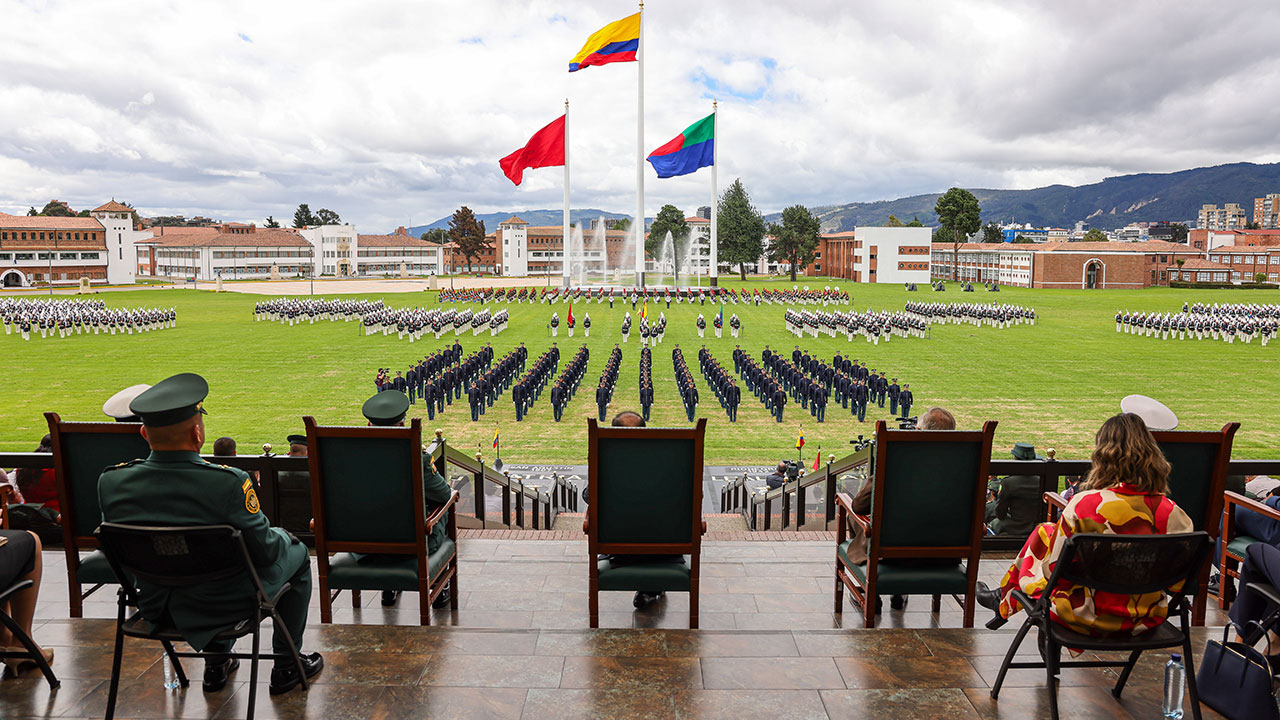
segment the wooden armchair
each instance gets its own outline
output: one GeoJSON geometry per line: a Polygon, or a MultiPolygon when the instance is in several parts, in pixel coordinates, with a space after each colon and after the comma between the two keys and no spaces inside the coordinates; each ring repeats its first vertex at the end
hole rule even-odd
{"type": "Polygon", "coordinates": [[[52,439],[55,473],[63,534],[71,618],[82,618],[83,600],[105,584],[117,583],[106,557],[98,550],[98,540],[94,533],[102,519],[97,489],[99,477],[104,469],[140,458],[146,458],[150,453],[149,445],[140,433],[141,423],[64,422],[56,412],[45,412],[52,439]],[[93,585],[86,591],[80,590],[84,584],[93,585]]]}
{"type": "Polygon", "coordinates": [[[964,627],[972,627],[987,483],[995,421],[986,422],[981,431],[947,431],[889,430],[884,421],[877,421],[873,459],[872,516],[853,513],[849,496],[837,494],[837,533],[835,613],[843,611],[843,592],[846,587],[863,613],[866,628],[875,627],[875,600],[878,594],[932,595],[934,612],[940,609],[941,594],[952,594],[964,606],[964,627]],[[854,524],[863,530],[868,544],[866,564],[857,563],[850,553],[855,538],[848,537],[854,524]]]}
{"type": "Polygon", "coordinates": [[[690,593],[690,628],[698,628],[700,548],[705,525],[702,519],[703,453],[706,419],[701,417],[694,428],[648,428],[600,427],[595,419],[588,419],[588,504],[585,527],[589,545],[589,627],[598,627],[599,591],[669,591],[690,593]],[[626,562],[627,555],[684,555],[684,562],[626,562]],[[602,554],[613,556],[609,559],[598,559],[602,554]]]}
{"type": "Polygon", "coordinates": [[[1228,609],[1228,599],[1227,578],[1240,579],[1239,565],[1243,562],[1246,549],[1260,540],[1251,536],[1238,533],[1235,521],[1235,508],[1242,508],[1255,512],[1273,521],[1280,522],[1280,512],[1261,502],[1230,491],[1225,494],[1225,505],[1222,517],[1221,551],[1219,561],[1220,578],[1219,582],[1218,603],[1221,610],[1228,609]]]}
{"type": "Polygon", "coordinates": [[[354,607],[359,607],[361,590],[418,591],[421,624],[430,625],[430,605],[452,579],[451,609],[458,609],[456,517],[452,510],[459,496],[455,490],[448,501],[427,515],[423,495],[424,465],[420,418],[414,418],[409,427],[319,427],[311,416],[303,417],[307,434],[322,623],[332,623],[332,602],[342,590],[351,590],[354,607]],[[447,522],[447,537],[431,552],[428,539],[437,524],[447,522]],[[364,554],[380,555],[376,562],[361,561],[364,554]]]}

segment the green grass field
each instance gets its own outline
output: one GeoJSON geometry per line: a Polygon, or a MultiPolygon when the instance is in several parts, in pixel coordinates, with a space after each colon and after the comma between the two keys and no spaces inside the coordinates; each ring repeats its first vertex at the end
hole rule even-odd
{"type": "MultiPolygon", "coordinates": [[[[1275,457],[1280,436],[1280,345],[1158,340],[1115,333],[1113,315],[1117,309],[1176,310],[1185,302],[1280,302],[1280,292],[1223,290],[1065,291],[1003,289],[1002,293],[906,293],[901,286],[853,286],[835,282],[853,291],[854,308],[901,309],[907,299],[1020,303],[1036,307],[1040,321],[1003,330],[962,325],[935,326],[929,339],[898,338],[874,348],[861,339],[806,338],[802,345],[827,360],[844,351],[912,385],[918,413],[936,404],[952,409],[963,428],[998,419],[997,454],[1019,440],[1057,449],[1061,458],[1087,458],[1095,430],[1127,393],[1144,393],[1162,399],[1179,415],[1183,429],[1215,429],[1228,420],[1243,423],[1236,440],[1235,457],[1275,457]]],[[[51,409],[72,420],[102,420],[101,403],[121,387],[186,371],[199,372],[210,381],[208,437],[233,436],[243,453],[256,453],[264,441],[281,448],[286,434],[301,430],[304,413],[326,424],[363,424],[359,406],[373,391],[373,375],[379,365],[401,369],[453,336],[408,343],[393,336],[362,336],[354,322],[294,326],[252,321],[255,295],[164,289],[99,294],[110,307],[174,305],[179,313],[178,328],[137,336],[78,336],[63,340],[0,335],[4,369],[0,408],[0,451],[31,451],[47,429],[41,413],[51,409]]],[[[585,419],[595,413],[594,386],[618,332],[625,305],[576,305],[575,316],[592,316],[591,359],[583,384],[561,424],[553,423],[547,394],[524,422],[516,424],[508,393],[477,423],[472,423],[465,403],[452,405],[425,428],[441,427],[454,446],[482,447],[488,459],[495,426],[501,429],[505,461],[585,463],[585,419]]],[[[755,398],[745,393],[737,424],[730,424],[699,375],[700,415],[708,417],[707,463],[756,464],[793,456],[797,432],[803,427],[807,461],[817,447],[843,456],[852,437],[871,433],[873,419],[889,419],[888,410],[869,409],[867,424],[859,424],[837,405],[829,406],[826,423],[819,424],[796,405],[788,405],[785,424],[776,424],[755,398]]],[[[709,322],[717,308],[672,304],[666,341],[654,352],[655,425],[686,424],[672,373],[671,349],[680,342],[695,374],[698,343],[694,319],[700,310],[708,317],[707,345],[731,371],[732,338],[715,339],[709,322]]],[[[493,341],[497,357],[523,340],[534,358],[550,345],[547,304],[511,305],[511,327],[493,341]]],[[[730,306],[745,322],[741,344],[756,356],[766,343],[790,351],[796,339],[783,329],[781,306],[730,306]]],[[[637,407],[638,338],[624,347],[623,368],[610,412],[637,407]]],[[[393,306],[434,304],[435,293],[375,295],[393,306]]],[[[563,325],[558,339],[564,360],[584,338],[569,339],[563,325]]],[[[486,334],[458,336],[466,353],[489,339],[486,334]]],[[[747,287],[790,287],[790,283],[749,282],[747,287]]],[[[410,412],[426,416],[421,402],[410,412]]],[[[564,319],[567,305],[554,306],[564,319]]]]}

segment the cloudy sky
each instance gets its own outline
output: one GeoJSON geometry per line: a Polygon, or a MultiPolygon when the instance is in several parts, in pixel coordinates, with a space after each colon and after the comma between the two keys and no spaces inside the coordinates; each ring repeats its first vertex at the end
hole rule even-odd
{"type": "MultiPolygon", "coordinates": [[[[0,0],[5,39],[0,52],[0,210],[15,213],[58,197],[79,210],[115,197],[147,214],[201,214],[229,220],[290,219],[298,202],[333,209],[368,232],[427,223],[465,204],[480,212],[560,207],[563,177],[559,168],[530,171],[516,188],[501,173],[496,162],[570,105],[573,206],[630,212],[635,206],[637,64],[617,64],[568,74],[567,62],[598,27],[636,11],[636,4],[612,0],[217,1],[167,0],[0,0]]],[[[645,153],[666,142],[720,101],[719,151],[721,184],[740,176],[761,210],[890,198],[960,186],[1021,188],[1092,182],[1114,174],[1168,171],[1235,161],[1278,162],[1280,117],[1280,4],[1273,1],[1212,3],[1074,0],[1070,3],[702,0],[651,0],[645,11],[645,153]]],[[[646,167],[646,213],[670,202],[690,211],[709,202],[709,171],[661,181],[646,167]]]]}

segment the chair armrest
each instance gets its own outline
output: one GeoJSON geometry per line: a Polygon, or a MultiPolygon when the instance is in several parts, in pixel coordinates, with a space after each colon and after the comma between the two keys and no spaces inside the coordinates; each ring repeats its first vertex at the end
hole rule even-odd
{"type": "Polygon", "coordinates": [[[850,519],[861,528],[864,534],[869,536],[871,529],[871,517],[854,513],[850,515],[850,519]]]}
{"type": "Polygon", "coordinates": [[[448,510],[456,505],[460,497],[458,490],[453,490],[448,501],[434,510],[424,521],[426,535],[432,532],[435,525],[443,520],[448,510]]]}
{"type": "Polygon", "coordinates": [[[1065,508],[1069,501],[1063,497],[1060,493],[1051,491],[1043,493],[1043,501],[1047,504],[1056,507],[1059,511],[1065,508]]]}
{"type": "Polygon", "coordinates": [[[856,515],[853,510],[851,497],[847,493],[839,492],[835,496],[835,501],[838,513],[841,513],[849,515],[856,515]]]}
{"type": "Polygon", "coordinates": [[[1224,494],[1224,512],[1230,511],[1230,505],[1236,505],[1253,511],[1273,520],[1280,521],[1280,512],[1270,506],[1256,500],[1251,499],[1237,493],[1227,490],[1224,494]]]}

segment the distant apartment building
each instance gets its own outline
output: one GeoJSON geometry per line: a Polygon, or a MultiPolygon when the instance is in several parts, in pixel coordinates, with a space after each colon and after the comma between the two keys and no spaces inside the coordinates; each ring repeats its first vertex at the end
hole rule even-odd
{"type": "Polygon", "coordinates": [[[1247,218],[1244,209],[1237,203],[1227,203],[1222,207],[1212,204],[1204,204],[1198,213],[1197,228],[1212,230],[1232,230],[1246,228],[1247,218]]]}
{"type": "Polygon", "coordinates": [[[1280,228],[1280,194],[1267,194],[1265,197],[1254,199],[1253,221],[1259,229],[1271,229],[1280,228]]]}

